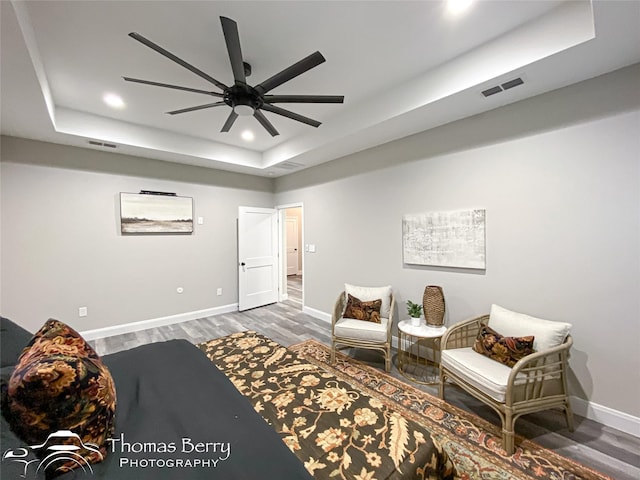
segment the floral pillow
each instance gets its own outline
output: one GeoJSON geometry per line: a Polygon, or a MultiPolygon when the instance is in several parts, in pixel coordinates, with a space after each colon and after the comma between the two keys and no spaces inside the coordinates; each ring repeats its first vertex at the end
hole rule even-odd
{"type": "Polygon", "coordinates": [[[347,303],[343,317],[346,318],[350,318],[368,321],[375,323],[381,323],[380,311],[382,304],[382,300],[380,299],[364,302],[348,293],[347,303]]]}
{"type": "Polygon", "coordinates": [[[533,346],[534,336],[512,337],[505,337],[484,324],[480,329],[475,342],[473,346],[473,350],[490,358],[511,367],[513,367],[518,360],[534,352],[533,346]]]}
{"type": "Polygon", "coordinates": [[[49,320],[35,335],[23,351],[9,380],[7,395],[7,418],[13,431],[26,443],[43,447],[36,453],[43,456],[52,455],[49,447],[52,442],[78,447],[73,454],[59,460],[48,469],[57,474],[103,460],[107,449],[106,440],[112,437],[115,424],[116,397],[115,388],[110,372],[90,345],[73,329],[58,320],[49,320]]]}

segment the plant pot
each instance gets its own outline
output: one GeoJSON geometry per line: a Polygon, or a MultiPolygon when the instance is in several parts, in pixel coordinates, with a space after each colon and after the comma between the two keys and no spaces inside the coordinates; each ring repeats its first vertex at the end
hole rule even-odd
{"type": "Polygon", "coordinates": [[[444,324],[445,302],[442,288],[439,286],[434,286],[433,285],[425,287],[423,299],[423,309],[427,325],[433,327],[439,327],[444,324]]]}
{"type": "Polygon", "coordinates": [[[421,317],[411,317],[410,321],[412,326],[418,327],[421,323],[421,317]]]}

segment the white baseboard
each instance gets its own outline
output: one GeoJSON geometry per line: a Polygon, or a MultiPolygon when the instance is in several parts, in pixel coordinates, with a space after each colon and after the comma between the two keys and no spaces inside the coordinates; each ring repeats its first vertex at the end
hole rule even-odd
{"type": "Polygon", "coordinates": [[[575,396],[571,396],[570,400],[574,413],[610,427],[640,438],[640,418],[628,414],[620,411],[615,410],[605,406],[597,404],[575,396]]]}
{"type": "Polygon", "coordinates": [[[328,323],[331,323],[332,317],[332,315],[313,308],[305,306],[303,306],[303,313],[307,314],[313,317],[324,321],[328,323]]]}
{"type": "Polygon", "coordinates": [[[163,317],[107,327],[80,332],[83,337],[87,340],[92,340],[127,333],[174,324],[206,317],[237,311],[239,304],[235,303],[218,307],[214,307],[202,310],[189,312],[163,317]]]}
{"type": "MultiPolygon", "coordinates": [[[[591,402],[572,395],[571,400],[572,409],[576,414],[610,427],[640,438],[640,418],[591,402]]],[[[332,316],[324,312],[308,307],[303,307],[303,312],[313,317],[330,323],[332,316]]],[[[397,347],[398,338],[394,335],[393,340],[397,347]]]]}

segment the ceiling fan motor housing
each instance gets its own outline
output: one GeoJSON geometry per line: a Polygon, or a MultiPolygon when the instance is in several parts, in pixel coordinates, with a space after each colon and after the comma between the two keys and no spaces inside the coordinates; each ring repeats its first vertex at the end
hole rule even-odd
{"type": "Polygon", "coordinates": [[[261,97],[255,89],[247,85],[241,85],[237,84],[224,91],[223,101],[228,105],[233,108],[236,113],[240,115],[252,115],[254,111],[259,109],[263,106],[263,101],[261,97]]]}

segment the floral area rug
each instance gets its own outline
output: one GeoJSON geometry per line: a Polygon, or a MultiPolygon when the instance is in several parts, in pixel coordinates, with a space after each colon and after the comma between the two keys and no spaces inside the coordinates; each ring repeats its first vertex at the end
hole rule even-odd
{"type": "Polygon", "coordinates": [[[403,479],[455,479],[455,472],[449,458],[424,424],[405,415],[405,409],[379,393],[363,391],[362,386],[340,372],[331,370],[321,362],[312,361],[255,332],[241,332],[204,343],[198,346],[214,364],[224,372],[240,392],[247,397],[257,411],[281,436],[283,440],[316,479],[372,480],[403,479]]]}
{"type": "Polygon", "coordinates": [[[516,451],[511,457],[501,448],[500,428],[476,416],[394,378],[379,370],[337,352],[335,366],[330,366],[330,347],[313,340],[309,340],[288,348],[306,359],[349,381],[363,391],[378,395],[381,401],[392,405],[405,416],[428,428],[432,433],[432,437],[447,453],[461,479],[487,479],[602,480],[611,478],[559,455],[528,440],[518,437],[516,451]]]}

